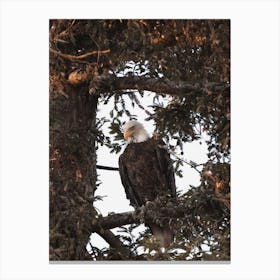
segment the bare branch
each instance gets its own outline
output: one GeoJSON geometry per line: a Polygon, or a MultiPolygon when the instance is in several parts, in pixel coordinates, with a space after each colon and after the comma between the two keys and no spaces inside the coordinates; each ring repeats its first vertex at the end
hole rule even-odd
{"type": "Polygon", "coordinates": [[[97,170],[98,169],[109,170],[115,171],[119,171],[119,168],[115,167],[104,166],[100,165],[96,165],[97,170]]]}
{"type": "Polygon", "coordinates": [[[66,59],[73,60],[78,60],[88,58],[90,56],[94,55],[109,54],[110,52],[110,50],[109,49],[105,50],[99,50],[90,52],[77,56],[72,55],[68,54],[65,54],[57,51],[51,48],[50,47],[49,51],[54,54],[66,59]]]}

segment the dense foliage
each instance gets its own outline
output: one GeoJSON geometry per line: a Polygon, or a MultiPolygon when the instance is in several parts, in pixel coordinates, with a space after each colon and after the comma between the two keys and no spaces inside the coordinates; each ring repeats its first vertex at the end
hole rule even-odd
{"type": "MultiPolygon", "coordinates": [[[[50,210],[50,260],[83,259],[111,260],[116,259],[155,260],[230,260],[230,82],[230,22],[226,20],[50,20],[50,210]],[[124,233],[119,236],[112,235],[110,228],[96,231],[111,245],[109,249],[97,249],[93,243],[90,257],[84,249],[92,230],[91,225],[98,217],[92,205],[96,188],[96,149],[100,145],[106,145],[114,152],[119,153],[122,142],[120,129],[124,115],[127,119],[135,117],[128,103],[128,99],[130,105],[142,108],[148,119],[154,120],[156,135],[165,139],[170,149],[182,149],[183,143],[200,139],[203,132],[208,134],[209,161],[201,170],[201,185],[196,188],[192,187],[187,193],[180,194],[177,204],[186,209],[183,215],[165,218],[158,216],[159,222],[172,224],[177,235],[171,249],[164,253],[157,250],[157,242],[151,239],[149,230],[137,237],[133,236],[132,231],[137,224],[122,228],[124,233]],[[100,104],[106,104],[113,100],[115,105],[109,116],[97,120],[96,113],[100,104]],[[153,103],[147,108],[141,104],[148,90],[153,96],[153,103]],[[110,135],[104,135],[104,126],[109,123],[110,135]],[[142,245],[147,250],[141,254],[136,249],[142,245]]],[[[185,163],[177,159],[175,165],[178,175],[180,165],[185,163]]],[[[195,169],[197,164],[191,163],[195,169]]]]}

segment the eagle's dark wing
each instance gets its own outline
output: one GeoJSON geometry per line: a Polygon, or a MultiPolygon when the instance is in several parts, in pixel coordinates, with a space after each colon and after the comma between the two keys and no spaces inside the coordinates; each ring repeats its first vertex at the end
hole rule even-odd
{"type": "Polygon", "coordinates": [[[164,183],[167,186],[168,190],[173,198],[176,198],[176,187],[175,183],[174,170],[173,166],[172,161],[166,147],[166,145],[161,139],[156,146],[156,151],[158,163],[159,163],[160,171],[163,177],[164,183]]]}
{"type": "Polygon", "coordinates": [[[124,187],[127,199],[129,199],[132,206],[135,207],[140,207],[143,203],[143,202],[131,183],[128,176],[127,171],[127,167],[126,169],[125,163],[123,159],[123,155],[122,154],[119,158],[119,171],[122,183],[124,187]]]}
{"type": "MultiPolygon", "coordinates": [[[[168,152],[163,141],[159,141],[155,139],[149,139],[148,141],[129,144],[119,159],[119,171],[122,183],[124,187],[127,197],[130,201],[130,204],[136,208],[142,206],[148,201],[153,201],[158,196],[168,193],[174,198],[176,197],[176,192],[173,166],[168,152]]],[[[174,234],[169,225],[159,225],[156,223],[150,221],[146,223],[150,228],[153,234],[159,240],[161,247],[167,248],[172,243],[174,234]]]]}

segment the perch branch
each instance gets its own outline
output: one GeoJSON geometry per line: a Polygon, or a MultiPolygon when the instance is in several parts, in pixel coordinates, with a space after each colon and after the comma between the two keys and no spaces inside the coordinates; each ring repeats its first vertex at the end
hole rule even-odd
{"type": "MultiPolygon", "coordinates": [[[[145,222],[145,223],[154,222],[156,217],[163,221],[167,219],[180,218],[192,218],[194,214],[194,209],[188,206],[185,201],[180,201],[180,197],[179,200],[173,201],[169,201],[162,206],[162,202],[156,200],[152,202],[151,201],[142,206],[134,211],[130,211],[121,213],[117,213],[109,214],[108,216],[95,218],[92,220],[91,227],[92,232],[97,232],[135,223],[138,224],[145,222]]],[[[223,202],[224,206],[229,209],[228,204],[228,200],[221,200],[216,194],[213,190],[209,190],[209,195],[211,192],[211,198],[207,196],[207,204],[210,199],[213,200],[218,200],[223,202]]]]}
{"type": "Polygon", "coordinates": [[[143,223],[143,212],[145,221],[153,220],[155,216],[155,212],[159,213],[169,218],[173,217],[174,218],[185,217],[193,214],[186,211],[189,211],[187,207],[183,205],[169,206],[160,207],[160,209],[155,210],[151,209],[149,205],[136,210],[122,213],[112,214],[92,221],[92,231],[94,232],[102,230],[109,229],[117,227],[124,225],[135,223],[143,223]]]}

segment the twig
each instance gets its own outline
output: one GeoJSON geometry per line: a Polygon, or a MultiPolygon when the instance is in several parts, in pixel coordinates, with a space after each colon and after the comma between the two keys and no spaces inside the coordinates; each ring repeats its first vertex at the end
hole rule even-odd
{"type": "Polygon", "coordinates": [[[119,168],[115,167],[104,166],[100,165],[96,165],[97,170],[98,169],[109,170],[115,171],[119,171],[119,168]]]}
{"type": "Polygon", "coordinates": [[[186,159],[182,158],[179,156],[173,151],[169,149],[168,149],[167,145],[159,145],[159,147],[164,149],[168,151],[167,152],[171,154],[177,158],[178,159],[187,164],[192,168],[198,172],[200,174],[201,174],[201,170],[200,172],[196,167],[204,165],[203,163],[201,164],[197,164],[191,161],[188,162],[186,159]]]}
{"type": "Polygon", "coordinates": [[[77,56],[72,55],[68,54],[65,54],[57,51],[51,48],[49,50],[50,52],[55,54],[63,58],[71,60],[77,60],[84,59],[90,56],[95,55],[108,54],[110,53],[110,49],[104,50],[99,50],[90,52],[77,56]]]}
{"type": "Polygon", "coordinates": [[[150,112],[145,108],[144,108],[135,94],[133,94],[132,97],[135,101],[139,108],[143,110],[147,115],[152,116],[154,115],[150,112]]]}
{"type": "Polygon", "coordinates": [[[62,36],[68,32],[72,27],[76,21],[75,19],[71,22],[70,26],[69,26],[59,34],[58,33],[57,37],[62,36]]]}

